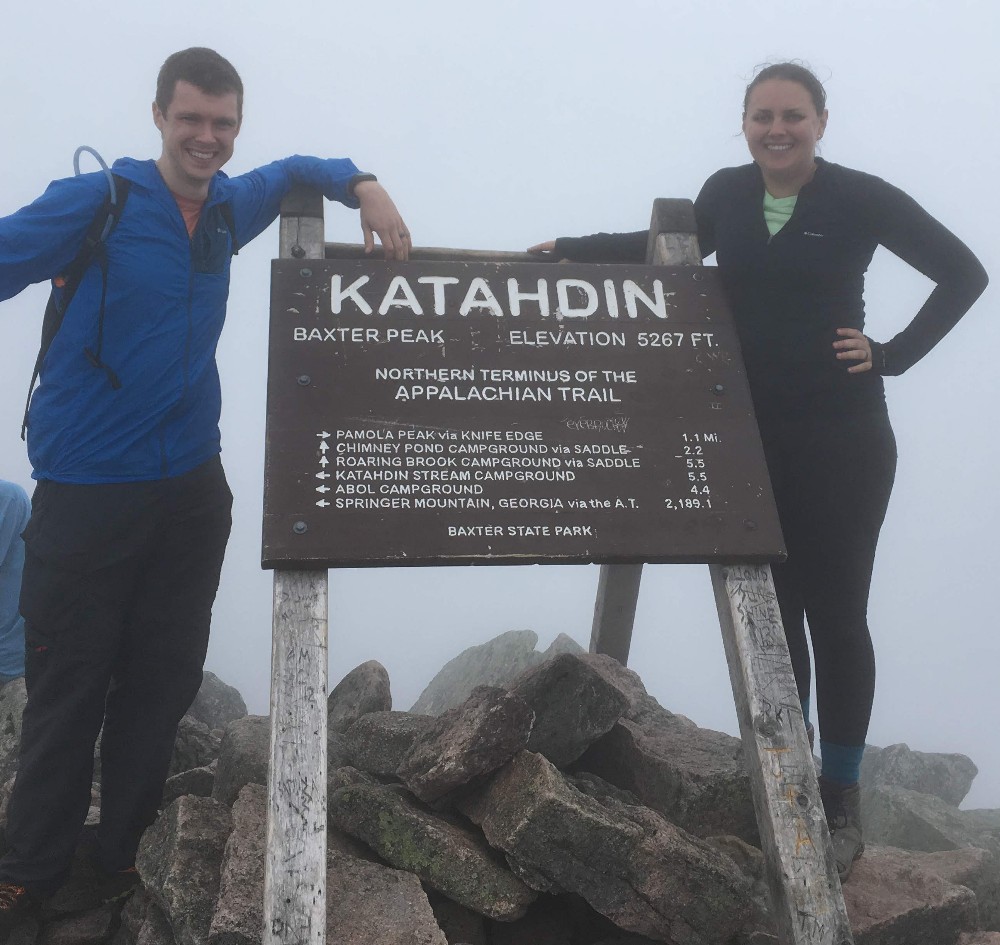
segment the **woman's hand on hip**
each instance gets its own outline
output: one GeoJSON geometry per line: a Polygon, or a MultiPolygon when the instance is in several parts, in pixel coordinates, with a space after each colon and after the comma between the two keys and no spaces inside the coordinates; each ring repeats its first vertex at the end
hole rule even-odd
{"type": "Polygon", "coordinates": [[[849,328],[840,328],[835,331],[840,339],[832,343],[838,360],[848,362],[848,373],[861,373],[872,369],[872,349],[868,338],[860,330],[849,328]]]}

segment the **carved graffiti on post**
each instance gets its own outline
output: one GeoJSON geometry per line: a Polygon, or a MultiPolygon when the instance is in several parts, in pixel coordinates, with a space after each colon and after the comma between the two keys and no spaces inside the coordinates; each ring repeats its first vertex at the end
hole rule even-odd
{"type": "Polygon", "coordinates": [[[770,570],[766,566],[738,564],[711,568],[743,740],[749,759],[747,767],[753,786],[763,848],[769,864],[781,864],[781,868],[768,870],[775,916],[781,942],[851,945],[850,928],[839,887],[802,718],[770,570]]]}
{"type": "Polygon", "coordinates": [[[265,496],[264,564],[271,567],[478,563],[774,560],[784,553],[735,333],[717,278],[711,269],[483,263],[408,263],[277,260],[273,269],[265,496]]]}

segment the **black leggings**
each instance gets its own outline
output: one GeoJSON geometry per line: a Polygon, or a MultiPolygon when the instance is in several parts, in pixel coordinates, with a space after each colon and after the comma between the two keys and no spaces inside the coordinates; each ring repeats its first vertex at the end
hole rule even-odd
{"type": "Polygon", "coordinates": [[[776,590],[800,698],[810,696],[810,662],[804,624],[808,621],[815,663],[820,738],[842,746],[864,745],[874,697],[875,659],[867,619],[868,599],[877,541],[892,488],[896,464],[896,442],[886,413],[882,411],[827,420],[794,421],[761,429],[767,460],[789,558],[772,569],[776,590]]]}

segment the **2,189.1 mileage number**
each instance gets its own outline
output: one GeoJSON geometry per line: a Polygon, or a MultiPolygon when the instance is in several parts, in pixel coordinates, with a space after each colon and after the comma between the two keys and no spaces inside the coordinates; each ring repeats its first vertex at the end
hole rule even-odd
{"type": "Polygon", "coordinates": [[[712,509],[712,504],[711,499],[707,498],[667,498],[663,500],[665,508],[673,510],[683,510],[712,509]]]}

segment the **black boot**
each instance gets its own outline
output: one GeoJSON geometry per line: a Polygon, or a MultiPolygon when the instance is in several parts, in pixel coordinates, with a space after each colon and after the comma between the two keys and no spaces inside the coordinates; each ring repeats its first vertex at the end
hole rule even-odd
{"type": "Polygon", "coordinates": [[[862,834],[860,789],[858,784],[844,785],[821,777],[819,783],[821,796],[831,837],[838,873],[842,883],[846,881],[856,860],[861,857],[865,849],[862,834]]]}

